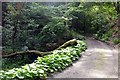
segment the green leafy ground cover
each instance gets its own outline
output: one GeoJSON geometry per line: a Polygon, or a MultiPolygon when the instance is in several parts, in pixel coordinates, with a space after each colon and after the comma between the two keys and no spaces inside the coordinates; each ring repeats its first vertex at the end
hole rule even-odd
{"type": "Polygon", "coordinates": [[[10,80],[17,79],[15,80],[20,79],[26,79],[24,80],[28,79],[30,80],[41,79],[39,78],[43,79],[48,77],[47,76],[51,73],[64,70],[67,67],[71,65],[72,65],[72,63],[76,60],[78,60],[81,54],[79,54],[83,51],[85,51],[86,47],[87,47],[85,42],[83,41],[77,40],[77,45],[73,46],[68,46],[70,47],[63,48],[59,50],[55,50],[54,49],[53,54],[42,57],[38,57],[37,60],[36,59],[33,63],[29,64],[26,64],[26,65],[19,68],[15,68],[8,70],[5,71],[3,70],[0,71],[0,79],[3,80],[8,80],[8,79],[10,80]]]}

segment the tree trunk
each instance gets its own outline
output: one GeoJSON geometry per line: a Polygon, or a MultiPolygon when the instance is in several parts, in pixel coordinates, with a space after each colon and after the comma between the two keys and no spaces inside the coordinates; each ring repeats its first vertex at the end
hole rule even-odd
{"type": "MultiPolygon", "coordinates": [[[[54,50],[52,51],[46,52],[42,52],[34,50],[30,50],[26,51],[22,51],[13,53],[7,55],[3,55],[2,58],[15,57],[13,56],[20,55],[29,54],[33,54],[37,55],[42,56],[50,54],[52,54],[54,50]]],[[[75,45],[77,44],[77,40],[75,39],[71,39],[73,40],[70,40],[66,42],[62,45],[56,49],[55,50],[63,48],[70,46],[75,45]]]]}

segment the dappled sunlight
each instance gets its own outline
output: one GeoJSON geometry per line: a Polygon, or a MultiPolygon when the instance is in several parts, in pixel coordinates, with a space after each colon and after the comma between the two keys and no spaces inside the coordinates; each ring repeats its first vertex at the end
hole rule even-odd
{"type": "Polygon", "coordinates": [[[109,49],[98,48],[94,48],[87,51],[97,52],[101,52],[109,53],[113,52],[109,49]]]}
{"type": "Polygon", "coordinates": [[[113,57],[114,56],[113,53],[117,53],[116,54],[118,53],[117,50],[114,50],[114,51],[110,49],[98,48],[92,48],[94,49],[89,49],[85,51],[89,53],[90,54],[85,54],[88,56],[94,53],[96,54],[100,54],[101,56],[101,58],[106,59],[108,59],[108,57],[113,57]]]}

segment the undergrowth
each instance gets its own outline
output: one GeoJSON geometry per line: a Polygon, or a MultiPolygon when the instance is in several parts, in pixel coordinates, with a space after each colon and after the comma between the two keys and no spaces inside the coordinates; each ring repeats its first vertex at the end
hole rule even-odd
{"type": "Polygon", "coordinates": [[[83,41],[77,40],[77,42],[78,44],[74,46],[70,46],[66,48],[63,48],[59,50],[55,50],[54,49],[53,54],[42,57],[38,57],[37,60],[36,59],[33,63],[29,64],[24,65],[26,66],[22,66],[19,68],[15,68],[8,70],[5,71],[3,70],[0,71],[0,79],[3,80],[9,80],[7,79],[11,80],[16,79],[16,80],[21,79],[28,79],[32,80],[39,79],[43,79],[47,78],[47,76],[51,73],[64,70],[67,67],[71,65],[72,65],[72,63],[76,60],[78,60],[81,54],[79,54],[83,51],[85,51],[86,47],[86,43],[83,41]]]}

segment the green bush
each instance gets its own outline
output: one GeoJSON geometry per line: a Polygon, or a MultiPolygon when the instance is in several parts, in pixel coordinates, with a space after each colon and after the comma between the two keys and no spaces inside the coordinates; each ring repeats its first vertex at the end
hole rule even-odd
{"type": "Polygon", "coordinates": [[[114,45],[115,44],[120,44],[120,39],[116,38],[113,40],[114,45]]]}
{"type": "MultiPolygon", "coordinates": [[[[74,37],[74,35],[71,35],[71,31],[69,27],[70,23],[65,19],[62,17],[66,15],[64,15],[67,11],[67,4],[60,4],[57,6],[49,5],[45,5],[41,3],[24,3],[24,5],[20,11],[17,11],[15,8],[16,3],[8,3],[4,6],[6,6],[6,11],[3,11],[3,27],[4,25],[3,32],[3,47],[4,47],[3,51],[6,53],[10,53],[14,52],[21,51],[22,47],[26,46],[31,50],[35,49],[36,50],[45,51],[54,50],[52,49],[48,49],[48,46],[46,46],[47,42],[49,44],[56,43],[57,45],[56,47],[52,46],[52,47],[57,48],[60,44],[61,38],[64,42],[74,37]],[[17,26],[17,30],[15,30],[14,30],[15,26],[17,26]],[[16,31],[16,34],[14,36],[15,31],[16,31]],[[18,16],[16,15],[17,13],[18,15],[18,16]],[[14,42],[13,40],[14,38],[14,42]],[[65,6],[62,6],[63,5],[65,6]],[[18,18],[15,18],[16,17],[18,18]]],[[[67,17],[65,18],[69,18],[71,17],[67,17]]],[[[76,9],[78,10],[76,6],[76,9]]],[[[80,34],[79,37],[80,39],[80,34]]],[[[74,13],[74,10],[73,11],[74,13]]]]}
{"type": "Polygon", "coordinates": [[[53,54],[42,57],[38,57],[36,61],[31,64],[25,64],[27,65],[20,67],[22,68],[14,68],[10,70],[3,71],[2,69],[0,72],[0,79],[3,80],[10,79],[8,80],[17,79],[36,79],[40,78],[42,79],[46,78],[49,74],[57,71],[61,71],[67,67],[67,66],[72,65],[72,63],[80,57],[80,53],[86,49],[86,43],[82,41],[78,40],[77,41],[78,44],[74,46],[66,47],[68,48],[63,48],[60,50],[55,50],[54,49],[53,54]]]}
{"type": "Polygon", "coordinates": [[[67,25],[63,24],[65,23],[64,19],[63,19],[60,17],[54,17],[50,23],[49,23],[45,26],[43,28],[40,34],[40,38],[43,43],[51,42],[55,42],[54,38],[55,39],[59,39],[62,38],[66,36],[68,36],[69,32],[69,28],[65,26],[67,25]]]}

